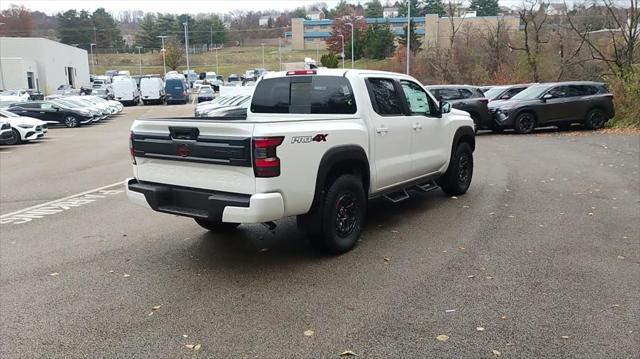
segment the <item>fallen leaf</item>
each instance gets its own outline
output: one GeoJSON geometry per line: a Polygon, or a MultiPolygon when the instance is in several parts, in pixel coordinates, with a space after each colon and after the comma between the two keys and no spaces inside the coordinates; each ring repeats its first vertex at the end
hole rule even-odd
{"type": "Polygon", "coordinates": [[[616,257],[619,259],[625,259],[625,257],[624,256],[620,256],[620,255],[616,257]]]}
{"type": "Polygon", "coordinates": [[[389,257],[385,257],[382,259],[386,262],[389,262],[390,260],[390,258],[389,257]]]}
{"type": "Polygon", "coordinates": [[[448,309],[450,310],[445,310],[445,313],[449,313],[456,312],[456,309],[448,309]]]}
{"type": "Polygon", "coordinates": [[[130,275],[125,273],[123,276],[125,278],[131,277],[130,276],[130,275]]]}
{"type": "Polygon", "coordinates": [[[157,310],[161,308],[161,305],[155,305],[157,306],[153,306],[152,309],[152,310],[156,311],[154,310],[157,310]]]}
{"type": "Polygon", "coordinates": [[[305,332],[304,330],[304,335],[309,337],[314,335],[315,332],[312,330],[306,330],[305,332]]]}
{"type": "Polygon", "coordinates": [[[454,196],[449,197],[452,199],[458,199],[458,197],[454,196]]]}
{"type": "Polygon", "coordinates": [[[449,336],[442,334],[443,335],[439,335],[435,338],[439,341],[446,342],[449,338],[449,336]]]}
{"type": "Polygon", "coordinates": [[[569,336],[562,336],[559,338],[564,339],[569,339],[569,336]]]}
{"type": "Polygon", "coordinates": [[[201,344],[196,344],[193,349],[195,351],[199,351],[201,348],[201,344]]]}
{"type": "Polygon", "coordinates": [[[489,215],[495,215],[495,212],[490,212],[489,215]]]}
{"type": "Polygon", "coordinates": [[[469,275],[466,277],[471,279],[475,277],[475,275],[469,275]]]}
{"type": "Polygon", "coordinates": [[[594,214],[591,212],[588,213],[589,216],[593,216],[594,214]]]}
{"type": "Polygon", "coordinates": [[[465,249],[465,247],[458,247],[459,250],[464,251],[465,249]]]}
{"type": "Polygon", "coordinates": [[[493,277],[491,276],[486,276],[486,279],[489,280],[493,279],[493,277]]]}
{"type": "Polygon", "coordinates": [[[483,327],[476,327],[476,330],[480,332],[486,331],[485,330],[485,328],[483,327]]]}
{"type": "Polygon", "coordinates": [[[501,352],[497,350],[493,349],[495,350],[492,350],[493,355],[497,357],[500,357],[501,356],[501,352]]]}
{"type": "Polygon", "coordinates": [[[57,272],[52,272],[54,273],[50,273],[49,276],[59,276],[59,273],[57,272]]]}
{"type": "Polygon", "coordinates": [[[149,313],[148,312],[148,316],[153,316],[154,312],[153,311],[149,313]]]}
{"type": "Polygon", "coordinates": [[[184,337],[182,338],[186,338],[189,336],[185,334],[181,335],[184,337]]]}
{"type": "Polygon", "coordinates": [[[470,208],[468,205],[463,205],[462,208],[465,209],[470,208]]]}
{"type": "Polygon", "coordinates": [[[511,215],[509,215],[508,218],[515,218],[515,216],[511,215]]]}
{"type": "Polygon", "coordinates": [[[184,346],[187,347],[188,349],[192,349],[196,346],[192,344],[188,344],[184,346]]]}
{"type": "Polygon", "coordinates": [[[115,273],[113,272],[115,271],[112,270],[108,271],[108,273],[115,273]]]}
{"type": "Polygon", "coordinates": [[[506,320],[509,318],[505,315],[503,315],[499,318],[502,320],[506,320]]]}
{"type": "Polygon", "coordinates": [[[346,350],[339,354],[339,356],[343,357],[352,356],[356,356],[356,355],[353,351],[349,350],[346,350]]]}

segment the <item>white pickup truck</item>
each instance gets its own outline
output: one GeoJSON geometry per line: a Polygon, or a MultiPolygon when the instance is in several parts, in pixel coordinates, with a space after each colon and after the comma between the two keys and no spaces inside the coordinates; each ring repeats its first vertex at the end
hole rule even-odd
{"type": "Polygon", "coordinates": [[[335,254],[346,252],[354,246],[362,231],[368,199],[381,196],[395,202],[408,198],[408,189],[427,191],[440,187],[448,195],[461,195],[467,191],[472,178],[475,141],[473,121],[466,112],[452,110],[447,102],[438,103],[415,78],[396,73],[361,70],[319,69],[269,73],[258,82],[246,118],[169,118],[136,120],[131,128],[130,143],[134,177],[127,181],[127,194],[132,201],[160,212],[194,218],[199,225],[211,231],[231,230],[241,223],[263,223],[275,228],[274,221],[287,216],[297,216],[299,228],[307,233],[316,247],[335,254]]]}

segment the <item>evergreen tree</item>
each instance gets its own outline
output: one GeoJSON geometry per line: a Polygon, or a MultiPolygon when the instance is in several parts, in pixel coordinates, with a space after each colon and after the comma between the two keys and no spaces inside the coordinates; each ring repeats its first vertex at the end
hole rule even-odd
{"type": "Polygon", "coordinates": [[[77,46],[84,49],[89,50],[90,45],[93,41],[93,25],[90,18],[89,13],[83,10],[79,13],[75,10],[68,10],[67,12],[57,14],[58,26],[57,31],[60,42],[70,45],[77,46]]]}
{"type": "MultiPolygon", "coordinates": [[[[417,17],[424,16],[425,14],[423,6],[419,6],[419,0],[412,0],[410,1],[411,5],[411,17],[417,17]]],[[[407,16],[407,11],[408,9],[406,1],[403,0],[399,2],[397,7],[398,9],[398,15],[402,17],[407,16]]]]}
{"type": "Polygon", "coordinates": [[[98,8],[91,16],[92,21],[95,28],[95,38],[95,42],[99,48],[109,48],[113,47],[120,48],[124,47],[124,41],[115,21],[111,15],[103,8],[98,8]]]}
{"type": "MultiPolygon", "coordinates": [[[[416,33],[416,27],[415,22],[411,19],[410,26],[410,38],[411,42],[410,45],[411,49],[410,49],[413,54],[417,53],[420,49],[422,42],[416,33]]],[[[399,43],[406,46],[407,42],[407,28],[406,24],[403,28],[403,32],[400,36],[399,43]]]]}
{"type": "Polygon", "coordinates": [[[395,48],[394,43],[394,35],[388,25],[382,25],[377,24],[373,25],[370,25],[367,30],[364,37],[364,45],[363,56],[367,58],[376,59],[384,59],[390,56],[393,52],[395,48]]]}
{"type": "Polygon", "coordinates": [[[368,18],[373,18],[382,17],[383,15],[383,7],[380,1],[378,0],[372,0],[366,4],[366,7],[364,12],[364,16],[368,18]]]}
{"type": "Polygon", "coordinates": [[[497,16],[499,9],[499,4],[498,0],[471,0],[470,9],[476,11],[478,16],[497,16]]]}
{"type": "Polygon", "coordinates": [[[423,5],[422,7],[425,14],[437,14],[441,17],[446,15],[445,6],[442,0],[424,0],[423,5]]]}
{"type": "Polygon", "coordinates": [[[139,24],[139,29],[135,36],[137,46],[141,46],[147,48],[158,48],[162,46],[157,44],[161,41],[156,37],[160,35],[160,33],[157,28],[157,19],[154,14],[148,13],[144,17],[139,24]]]}

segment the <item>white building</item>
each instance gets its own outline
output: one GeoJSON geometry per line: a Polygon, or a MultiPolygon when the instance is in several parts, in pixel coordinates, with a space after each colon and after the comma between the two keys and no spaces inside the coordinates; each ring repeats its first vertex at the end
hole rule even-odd
{"type": "Polygon", "coordinates": [[[83,86],[90,87],[88,54],[86,50],[42,38],[0,37],[0,89],[37,89],[45,94],[51,94],[59,85],[68,84],[76,88],[83,86]]]}
{"type": "Polygon", "coordinates": [[[306,13],[307,17],[307,18],[311,20],[321,20],[325,18],[325,15],[323,11],[319,10],[313,10],[306,13]]]}
{"type": "Polygon", "coordinates": [[[383,17],[386,18],[393,18],[398,17],[398,9],[395,7],[387,7],[383,8],[383,17]]]}
{"type": "Polygon", "coordinates": [[[263,16],[259,18],[259,26],[264,27],[268,26],[269,20],[273,17],[269,16],[263,16]]]}

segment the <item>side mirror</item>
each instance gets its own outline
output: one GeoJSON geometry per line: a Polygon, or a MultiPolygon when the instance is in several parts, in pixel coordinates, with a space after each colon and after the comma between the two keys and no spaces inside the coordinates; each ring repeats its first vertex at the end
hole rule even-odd
{"type": "Polygon", "coordinates": [[[451,104],[448,102],[443,102],[440,102],[439,107],[440,113],[443,114],[450,113],[451,111],[451,104]]]}
{"type": "Polygon", "coordinates": [[[544,95],[543,94],[542,100],[546,102],[548,100],[553,98],[553,95],[548,93],[544,95]]]}

